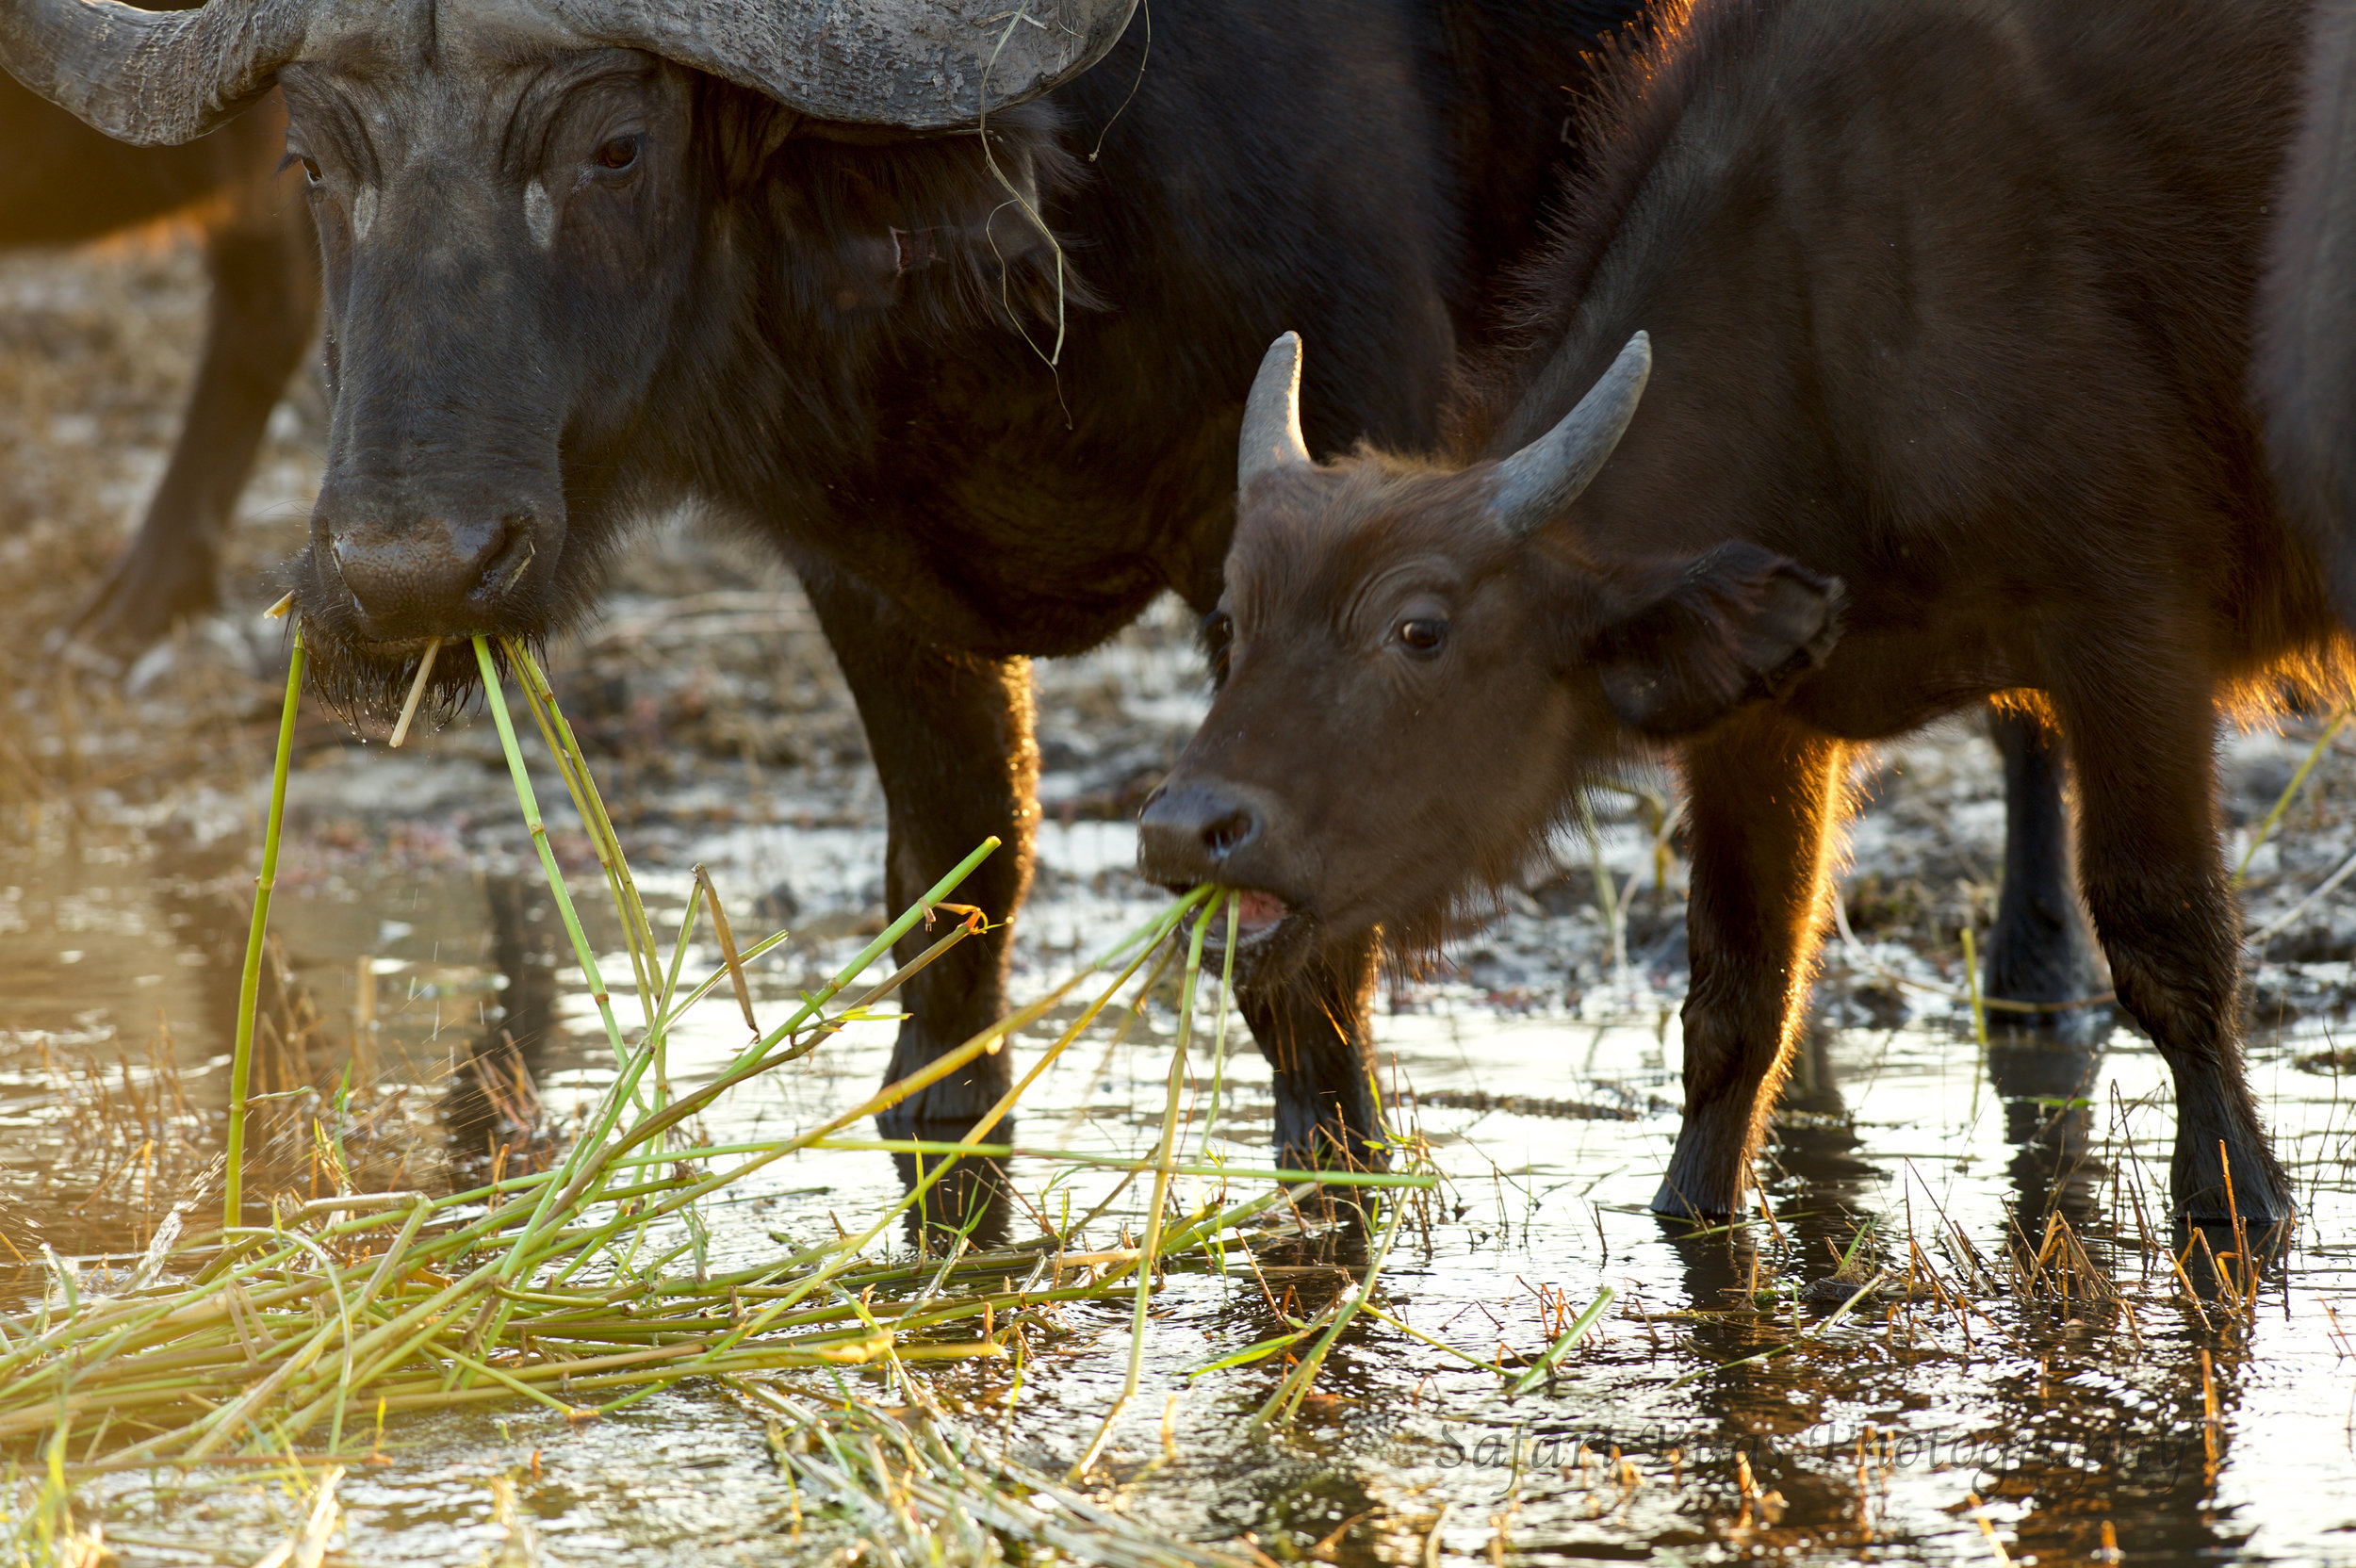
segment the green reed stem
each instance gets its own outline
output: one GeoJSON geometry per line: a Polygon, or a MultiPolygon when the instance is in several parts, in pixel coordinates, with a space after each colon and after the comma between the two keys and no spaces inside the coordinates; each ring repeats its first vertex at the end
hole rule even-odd
{"type": "Polygon", "coordinates": [[[1609,1307],[1616,1296],[1612,1287],[1603,1286],[1594,1300],[1557,1337],[1530,1367],[1512,1383],[1507,1392],[1510,1397],[1525,1394],[1549,1379],[1562,1358],[1579,1342],[1609,1307]]]}
{"type": "Polygon", "coordinates": [[[1225,890],[1198,888],[1195,894],[1208,894],[1190,932],[1160,1133],[1152,1163],[1153,1177],[1144,1235],[1137,1250],[1129,1354],[1122,1387],[1104,1415],[1096,1434],[1066,1474],[1067,1484],[1078,1484],[1139,1384],[1152,1286],[1162,1242],[1163,1227],[1178,1132],[1187,1052],[1206,933],[1221,899],[1234,899],[1225,890]]]}
{"type": "Polygon", "coordinates": [[[305,659],[300,621],[294,629],[264,837],[263,852],[241,979],[231,1075],[231,1098],[224,1161],[223,1224],[230,1227],[242,1223],[242,1185],[246,1123],[261,971],[282,835],[285,801],[305,659]]]}

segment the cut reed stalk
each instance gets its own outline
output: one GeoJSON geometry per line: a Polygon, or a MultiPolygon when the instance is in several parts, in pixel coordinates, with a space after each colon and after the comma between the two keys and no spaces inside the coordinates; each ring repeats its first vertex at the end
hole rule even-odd
{"type": "Polygon", "coordinates": [[[429,640],[401,710],[388,742],[390,748],[398,748],[402,745],[429,684],[443,640],[438,636],[429,640]]]}

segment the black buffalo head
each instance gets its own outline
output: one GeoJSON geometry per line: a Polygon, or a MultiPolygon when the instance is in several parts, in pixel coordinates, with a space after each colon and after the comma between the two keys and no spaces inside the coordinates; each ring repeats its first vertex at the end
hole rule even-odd
{"type": "MultiPolygon", "coordinates": [[[[660,500],[633,454],[668,445],[673,487],[694,489],[695,415],[662,379],[683,357],[722,401],[775,370],[744,363],[731,338],[743,322],[796,306],[852,317],[915,273],[954,290],[957,256],[978,248],[1002,262],[1045,244],[1034,216],[1039,163],[1022,139],[1046,113],[1016,106],[1095,60],[1118,37],[1135,0],[1033,0],[1019,15],[992,0],[877,0],[852,8],[809,0],[217,0],[194,12],[149,13],[102,0],[16,0],[0,9],[0,62],[42,94],[123,139],[163,144],[198,137],[278,85],[289,107],[288,158],[302,167],[323,248],[332,416],[325,479],[292,583],[324,686],[351,702],[382,703],[432,642],[480,632],[545,635],[595,589],[610,516],[660,500]],[[1002,156],[989,157],[975,130],[986,122],[1002,156]]],[[[442,665],[445,694],[463,689],[471,660],[442,665]]]]}

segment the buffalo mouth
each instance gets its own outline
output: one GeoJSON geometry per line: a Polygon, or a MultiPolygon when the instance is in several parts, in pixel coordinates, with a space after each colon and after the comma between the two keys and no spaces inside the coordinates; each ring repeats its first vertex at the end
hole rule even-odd
{"type": "MultiPolygon", "coordinates": [[[[1245,888],[1230,890],[1235,894],[1234,923],[1237,965],[1250,968],[1286,943],[1288,937],[1304,923],[1300,908],[1284,897],[1265,890],[1245,888]]],[[[1210,919],[1203,944],[1206,962],[1224,961],[1230,922],[1228,911],[1222,906],[1210,919]]],[[[1170,891],[1181,893],[1194,890],[1185,886],[1172,886],[1170,891]]]]}
{"type": "Polygon", "coordinates": [[[283,567],[282,579],[293,592],[292,616],[300,622],[307,653],[311,689],[331,710],[366,734],[389,733],[395,716],[404,709],[429,648],[435,657],[416,716],[432,727],[455,718],[480,691],[483,675],[470,641],[477,634],[493,638],[493,662],[504,671],[508,661],[497,639],[518,636],[538,654],[552,633],[536,596],[528,596],[465,631],[402,628],[380,629],[371,625],[352,594],[320,562],[321,551],[313,547],[299,553],[283,567]]]}
{"type": "MultiPolygon", "coordinates": [[[[356,616],[332,599],[315,611],[307,596],[299,594],[293,611],[300,624],[307,657],[306,673],[308,689],[325,707],[364,736],[380,740],[393,733],[396,718],[408,704],[429,648],[439,643],[416,708],[417,733],[424,733],[455,720],[482,691],[482,672],[468,634],[372,638],[354,623],[356,616]]],[[[504,673],[509,661],[504,649],[493,642],[493,662],[504,673]]],[[[527,630],[523,635],[537,654],[542,637],[527,630]]],[[[500,636],[499,629],[486,629],[487,635],[500,636]]]]}
{"type": "Polygon", "coordinates": [[[471,643],[471,634],[455,634],[445,637],[411,636],[378,639],[355,635],[346,640],[342,645],[349,657],[383,664],[414,669],[431,645],[471,643]]]}

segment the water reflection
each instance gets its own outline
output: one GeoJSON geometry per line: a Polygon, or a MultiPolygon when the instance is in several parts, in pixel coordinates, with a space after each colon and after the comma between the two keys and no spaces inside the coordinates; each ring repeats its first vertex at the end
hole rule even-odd
{"type": "Polygon", "coordinates": [[[2091,1147],[2096,1080],[2113,1022],[2110,1008],[2082,1009],[2066,1023],[2040,1027],[2005,1023],[1989,1027],[1988,1082],[2004,1107],[2005,1141],[2015,1151],[2008,1164],[2017,1225],[2024,1233],[2041,1234],[2048,1212],[2059,1212],[2082,1233],[2097,1221],[2098,1189],[2107,1171],[2091,1147]]]}
{"type": "Polygon", "coordinates": [[[2228,1333],[2201,1349],[2235,1306],[2214,1268],[2191,1281],[2211,1317],[2151,1280],[2174,1266],[2151,1254],[2101,1200],[2108,1168],[2095,1133],[2093,1095],[2108,1028],[2001,1031],[1990,1037],[1987,1086],[2004,1105],[2008,1248],[1961,1229],[1912,1170],[1895,1184],[1860,1152],[1827,1036],[1812,1034],[1785,1098],[1773,1152],[1782,1235],[1761,1226],[1672,1240],[1690,1300],[1734,1309],[1694,1331],[1693,1348],[1726,1363],[1801,1337],[1868,1278],[1884,1280],[1858,1315],[1882,1331],[1835,1355],[1789,1357],[1728,1367],[1695,1383],[1691,1441],[1752,1481],[1739,1511],[1715,1520],[1720,1533],[1745,1545],[1904,1544],[1910,1511],[1892,1488],[1921,1491],[1922,1470],[1950,1477],[1951,1510],[1974,1494],[2017,1538],[2012,1556],[2083,1560],[2106,1548],[2105,1525],[2130,1558],[2201,1561],[2241,1550],[2251,1532],[2217,1501],[2248,1365],[2247,1334],[2228,1333]],[[1828,1267],[1853,1254],[1835,1289],[1774,1297],[1758,1289],[1778,1257],[1805,1273],[1828,1267]],[[1941,1418],[1936,1387],[1972,1388],[1964,1422],[1941,1418]]]}
{"type": "MultiPolygon", "coordinates": [[[[1244,1430],[1300,1348],[1213,1372],[1205,1365],[1288,1334],[1354,1285],[1367,1260],[1364,1233],[1327,1224],[1231,1257],[1227,1275],[1172,1272],[1153,1310],[1141,1389],[1100,1462],[1129,1508],[1199,1539],[1345,1563],[1528,1561],[1795,1551],[1814,1560],[1987,1555],[1965,1497],[1976,1492],[2014,1557],[2085,1558],[2107,1523],[2138,1560],[2181,1560],[2322,1540],[2340,1429],[2348,1383],[2312,1330],[2278,1321],[2347,1266],[2315,1249],[2284,1258],[2263,1289],[2259,1322],[2229,1329],[2234,1291],[2196,1243],[2179,1285],[2152,1172],[2168,1149],[2164,1068],[2123,1031],[1994,1031],[1984,1066],[1964,1025],[1809,1031],[1776,1122],[1764,1176],[1776,1218],[1699,1234],[1640,1213],[1674,1130],[1674,998],[1638,1018],[1517,1015],[1465,1000],[1381,1024],[1451,1186],[1401,1236],[1373,1305],[1454,1350],[1366,1318],[1338,1338],[1294,1431],[1271,1440],[1244,1430]],[[1549,1384],[1515,1399],[1466,1356],[1519,1373],[1576,1310],[1608,1282],[1621,1300],[1549,1384]],[[1825,1323],[1877,1271],[1884,1279],[1833,1329],[1825,1323]]],[[[535,877],[507,882],[450,869],[339,890],[322,881],[283,892],[288,963],[322,1021],[321,1077],[367,1037],[387,1080],[417,1085],[424,1147],[471,1154],[502,1134],[496,1104],[460,1105],[465,1085],[519,1066],[561,1112],[611,1068],[535,877]],[[358,1029],[360,959],[381,979],[372,1037],[358,1029]]],[[[1051,1469],[1075,1459],[1121,1386],[1129,1320],[1125,1303],[1072,1303],[1036,1329],[1033,1360],[943,1377],[984,1429],[1051,1469]]],[[[172,1004],[193,1096],[215,1107],[243,924],[239,863],[187,844],[123,873],[141,924],[205,960],[173,967],[172,1004]]],[[[893,1239],[940,1250],[962,1229],[991,1247],[1107,1204],[1090,1241],[1108,1250],[1141,1224],[1143,1195],[1120,1171],[963,1158],[893,1239]]],[[[839,1152],[798,1157],[744,1202],[712,1210],[713,1259],[755,1263],[879,1211],[931,1169],[928,1157],[839,1152]]],[[[396,1429],[384,1509],[354,1503],[366,1560],[434,1561],[427,1518],[470,1518],[483,1467],[517,1462],[481,1422],[396,1429]]],[[[1168,1074],[1168,1037],[1149,1028],[1042,1078],[1024,1112],[1058,1144],[1134,1156],[1150,1148],[1168,1074]]],[[[892,1042],[858,1031],[709,1114],[715,1139],[774,1135],[864,1100],[892,1042]]],[[[693,1538],[630,1524],[625,1497],[558,1491],[548,1504],[577,1554],[647,1561],[693,1561],[693,1538]]],[[[1265,1165],[1271,1107],[1264,1062],[1232,1056],[1219,1147],[1238,1164],[1265,1165]]],[[[2319,1155],[2347,1127],[2311,1074],[2275,1086],[2279,1135],[2319,1155]]],[[[741,1021],[727,999],[674,1042],[674,1079],[686,1084],[742,1043],[741,1021]]],[[[759,1001],[790,998],[859,940],[849,925],[756,977],[759,1001]]],[[[645,1441],[712,1428],[712,1406],[650,1404],[645,1441]]],[[[581,1435],[503,1413],[558,1465],[581,1435]]],[[[2349,1205],[2335,1174],[2318,1195],[2327,1244],[2349,1205]]],[[[158,1538],[202,1536],[174,1513],[158,1538]]]]}
{"type": "MultiPolygon", "coordinates": [[[[924,1188],[905,1217],[904,1227],[909,1241],[927,1253],[953,1250],[961,1235],[975,1249],[987,1249],[1004,1244],[1012,1233],[1013,1198],[1006,1161],[998,1157],[969,1155],[955,1158],[895,1152],[891,1157],[904,1193],[924,1188]]],[[[916,1142],[957,1142],[969,1135],[979,1119],[917,1121],[906,1135],[916,1142]]],[[[991,1131],[993,1142],[1013,1138],[1012,1118],[1003,1119],[991,1131]]]]}
{"type": "Polygon", "coordinates": [[[511,1166],[513,1154],[547,1138],[537,1086],[547,1070],[556,1021],[560,922],[543,878],[500,874],[484,877],[483,893],[499,1003],[484,1030],[457,1047],[440,1109],[452,1156],[471,1164],[483,1161],[511,1166]]]}

